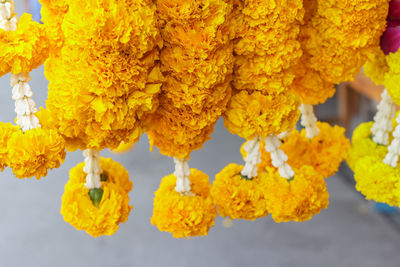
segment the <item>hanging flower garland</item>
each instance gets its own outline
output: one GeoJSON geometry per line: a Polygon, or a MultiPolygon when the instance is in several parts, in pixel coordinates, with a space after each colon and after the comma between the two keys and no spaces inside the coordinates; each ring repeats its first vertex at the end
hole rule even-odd
{"type": "Polygon", "coordinates": [[[291,3],[290,7],[283,2],[272,8],[259,3],[245,2],[239,1],[235,23],[237,28],[235,46],[235,63],[233,79],[233,84],[237,90],[233,96],[224,115],[225,125],[229,131],[249,140],[244,146],[246,166],[231,164],[224,168],[216,177],[211,192],[215,203],[221,216],[226,216],[236,219],[254,219],[265,216],[270,212],[273,218],[278,222],[284,220],[280,209],[276,209],[277,201],[292,206],[292,217],[288,220],[304,220],[310,218],[304,214],[318,213],[321,208],[325,208],[328,202],[321,199],[328,198],[327,192],[319,190],[309,190],[303,186],[305,198],[300,197],[297,190],[301,187],[292,186],[292,180],[298,180],[308,179],[308,175],[316,175],[315,180],[320,179],[319,183],[310,183],[311,187],[318,187],[325,183],[321,176],[308,169],[299,169],[293,170],[287,163],[288,157],[280,148],[281,143],[277,135],[293,129],[298,119],[298,100],[289,89],[294,77],[290,69],[301,56],[300,44],[297,40],[300,25],[304,12],[302,1],[291,3]],[[260,146],[271,155],[273,168],[265,169],[259,168],[261,157],[260,146]],[[310,202],[309,198],[320,199],[321,203],[310,202]],[[285,197],[289,195],[297,198],[294,202],[285,197]],[[301,206],[306,208],[296,209],[301,206]]]}
{"type": "Polygon", "coordinates": [[[365,123],[360,125],[353,133],[352,146],[348,160],[349,166],[353,169],[356,182],[356,187],[367,199],[371,199],[391,205],[400,206],[398,178],[399,176],[398,159],[400,151],[400,128],[399,126],[400,118],[397,114],[395,122],[395,104],[399,104],[398,90],[395,84],[398,78],[396,57],[399,55],[398,48],[400,47],[396,28],[398,19],[400,18],[399,12],[400,2],[396,0],[390,2],[387,27],[380,41],[380,49],[377,49],[375,55],[366,65],[365,72],[375,83],[385,85],[386,89],[382,92],[382,98],[377,108],[377,112],[374,118],[374,122],[365,123]]]}
{"type": "Polygon", "coordinates": [[[132,189],[133,185],[129,178],[129,174],[122,165],[109,159],[100,158],[99,153],[93,150],[84,150],[85,162],[79,164],[70,171],[70,178],[68,182],[65,186],[65,191],[62,197],[61,213],[65,221],[69,223],[79,230],[84,230],[92,236],[112,235],[118,230],[119,224],[125,222],[128,218],[129,213],[132,208],[129,204],[129,198],[128,193],[132,189]]]}
{"type": "Polygon", "coordinates": [[[0,134],[2,141],[0,159],[0,166],[2,170],[7,166],[11,168],[17,178],[27,178],[35,176],[38,179],[47,175],[48,169],[58,168],[64,161],[65,155],[65,143],[63,138],[59,135],[57,131],[41,127],[38,118],[34,115],[37,112],[36,105],[32,98],[33,93],[29,84],[30,78],[28,73],[34,68],[38,67],[45,59],[48,55],[48,42],[47,38],[43,33],[42,25],[32,21],[31,16],[24,14],[19,22],[17,16],[14,12],[14,1],[2,1],[0,4],[0,54],[5,60],[1,65],[0,76],[8,72],[11,72],[12,97],[15,102],[15,111],[17,114],[16,122],[17,126],[12,126],[11,124],[1,123],[0,134]]]}
{"type": "Polygon", "coordinates": [[[158,96],[163,78],[157,62],[162,41],[155,12],[155,5],[146,0],[131,2],[117,2],[109,0],[96,1],[98,2],[60,1],[43,1],[44,14],[43,20],[53,41],[49,59],[45,62],[45,74],[49,81],[49,97],[46,103],[48,109],[42,109],[39,115],[41,123],[58,130],[67,142],[67,149],[71,151],[78,149],[84,150],[85,165],[78,165],[70,174],[70,179],[65,188],[61,210],[64,219],[78,229],[82,229],[92,236],[109,235],[117,231],[119,223],[127,221],[130,210],[128,193],[132,186],[125,169],[120,164],[100,160],[99,151],[105,148],[116,148],[123,142],[134,144],[149,126],[150,115],[155,111],[158,105],[158,96]],[[110,176],[103,182],[102,176],[110,176]],[[50,29],[55,26],[58,30],[50,29]]]}
{"type": "Polygon", "coordinates": [[[165,43],[160,56],[163,71],[166,80],[163,85],[160,97],[160,106],[153,117],[151,129],[148,133],[151,146],[155,145],[159,148],[162,154],[174,157],[175,167],[174,174],[164,177],[159,188],[155,193],[153,214],[151,222],[161,230],[172,233],[174,237],[181,238],[207,234],[210,227],[214,226],[214,220],[217,215],[215,205],[211,202],[210,185],[207,175],[195,169],[190,169],[188,163],[192,151],[200,148],[210,138],[214,125],[224,110],[231,95],[231,89],[230,85],[233,62],[232,46],[231,42],[232,36],[231,14],[232,6],[228,1],[218,0],[182,1],[156,0],[159,18],[163,25],[161,33],[165,43]]]}
{"type": "Polygon", "coordinates": [[[388,6],[388,0],[383,0],[372,3],[366,0],[330,1],[319,1],[315,0],[305,2],[306,12],[304,23],[301,29],[300,38],[302,43],[303,55],[298,65],[294,68],[296,75],[292,88],[301,99],[303,103],[301,107],[302,117],[301,123],[305,128],[305,136],[294,130],[293,135],[288,137],[289,143],[297,143],[294,153],[301,151],[305,152],[306,156],[298,157],[303,154],[289,155],[300,160],[304,159],[304,164],[310,164],[325,177],[329,177],[335,173],[343,160],[347,157],[347,152],[351,144],[345,137],[344,130],[337,126],[331,127],[327,124],[318,123],[313,111],[313,105],[325,102],[327,98],[331,97],[335,91],[333,85],[351,79],[357,74],[369,55],[378,47],[380,36],[384,29],[385,23],[382,19],[386,14],[388,6]],[[360,16],[363,20],[356,20],[360,16]]]}

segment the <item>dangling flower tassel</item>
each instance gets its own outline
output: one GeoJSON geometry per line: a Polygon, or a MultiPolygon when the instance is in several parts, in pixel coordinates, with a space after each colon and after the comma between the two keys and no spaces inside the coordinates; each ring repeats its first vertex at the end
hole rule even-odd
{"type": "Polygon", "coordinates": [[[224,217],[228,217],[232,219],[239,219],[254,220],[268,215],[268,213],[264,191],[267,177],[267,173],[263,170],[259,170],[258,165],[261,161],[260,144],[260,138],[257,137],[246,142],[243,148],[246,152],[245,161],[245,166],[238,165],[233,163],[226,166],[221,172],[217,174],[211,189],[211,193],[214,202],[217,206],[219,214],[224,217]]]}
{"type": "MultiPolygon", "coordinates": [[[[33,94],[28,82],[30,78],[28,73],[11,74],[12,97],[15,101],[15,110],[17,114],[16,123],[21,130],[16,130],[16,128],[6,124],[1,123],[0,136],[3,142],[0,148],[0,166],[3,170],[4,166],[9,166],[13,171],[16,177],[21,178],[36,176],[37,179],[47,175],[48,169],[58,168],[64,160],[66,154],[65,149],[65,140],[55,131],[41,128],[38,118],[33,114],[37,112],[35,103],[31,98],[33,94]],[[7,154],[5,152],[5,146],[7,154]]],[[[0,1],[0,28],[6,31],[16,31],[18,19],[14,11],[14,1],[0,1]]]]}
{"type": "Polygon", "coordinates": [[[393,124],[392,120],[395,116],[395,105],[391,99],[386,89],[382,92],[381,99],[378,105],[376,114],[373,122],[369,122],[361,123],[354,131],[352,137],[352,145],[346,160],[350,168],[354,171],[359,160],[366,156],[375,155],[379,158],[384,158],[387,153],[387,146],[391,140],[390,139],[390,134],[393,129],[393,124]]]}
{"type": "Polygon", "coordinates": [[[210,193],[211,186],[208,176],[204,173],[196,169],[189,169],[188,160],[182,159],[174,158],[175,164],[175,170],[174,174],[169,175],[163,178],[159,188],[155,193],[153,215],[151,219],[151,223],[156,226],[161,231],[172,233],[173,237],[178,238],[189,238],[195,236],[202,236],[207,235],[210,228],[214,225],[217,214],[215,206],[212,201],[210,193]]]}
{"type": "Polygon", "coordinates": [[[268,210],[275,222],[296,221],[303,221],[307,220],[328,206],[329,202],[329,196],[323,176],[317,172],[310,166],[305,165],[299,168],[293,170],[287,162],[288,157],[280,148],[281,142],[277,136],[271,135],[265,138],[265,150],[271,154],[272,165],[276,168],[266,167],[266,171],[268,175],[265,191],[266,201],[268,210]]]}
{"type": "MultiPolygon", "coordinates": [[[[283,138],[283,144],[281,148],[287,155],[289,159],[288,161],[289,165],[295,168],[299,168],[305,165],[312,166],[316,171],[320,173],[326,178],[332,176],[338,169],[341,163],[347,155],[350,146],[350,142],[345,136],[345,129],[336,125],[332,127],[328,123],[318,122],[313,110],[312,105],[302,104],[300,108],[302,114],[301,123],[305,128],[301,131],[293,130],[287,137],[283,138]]],[[[263,160],[270,157],[262,155],[263,160]]]]}
{"type": "Polygon", "coordinates": [[[118,163],[114,162],[110,159],[100,158],[98,151],[89,149],[84,151],[85,161],[84,163],[79,164],[70,171],[70,179],[66,185],[62,200],[61,213],[65,221],[69,223],[79,230],[84,230],[90,235],[96,237],[104,235],[112,235],[118,230],[119,224],[125,222],[128,218],[132,206],[129,206],[129,198],[128,194],[132,187],[132,183],[129,179],[128,172],[118,163]]]}

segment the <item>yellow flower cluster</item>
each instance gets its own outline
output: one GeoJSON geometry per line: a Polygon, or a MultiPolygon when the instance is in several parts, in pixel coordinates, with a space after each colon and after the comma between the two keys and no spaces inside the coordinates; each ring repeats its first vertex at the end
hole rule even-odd
{"type": "Polygon", "coordinates": [[[235,21],[236,38],[234,43],[235,61],[233,83],[235,89],[250,91],[257,90],[269,94],[282,92],[290,86],[294,77],[293,73],[286,71],[302,56],[301,47],[299,41],[297,40],[300,29],[300,24],[303,18],[304,12],[302,0],[266,1],[252,0],[246,1],[240,0],[236,2],[235,21]]]}
{"type": "Polygon", "coordinates": [[[15,74],[22,73],[28,73],[42,64],[48,56],[49,50],[49,45],[47,37],[44,30],[44,26],[38,23],[33,21],[31,15],[27,14],[23,14],[18,22],[16,31],[5,31],[0,28],[0,56],[1,60],[0,69],[0,77],[9,72],[15,74]]]}
{"type": "Polygon", "coordinates": [[[8,164],[8,149],[7,144],[8,146],[8,141],[12,135],[18,131],[19,131],[19,128],[9,123],[0,122],[0,169],[2,172],[6,166],[7,168],[8,164]]]}
{"type": "MultiPolygon", "coordinates": [[[[49,81],[49,88],[48,99],[46,103],[49,116],[53,116],[51,126],[59,130],[67,140],[68,150],[82,149],[87,148],[100,150],[107,147],[116,148],[122,141],[129,142],[137,141],[141,135],[148,127],[150,114],[154,112],[158,105],[158,95],[160,91],[162,77],[159,66],[155,63],[159,58],[159,48],[162,44],[154,5],[150,0],[130,1],[116,1],[110,0],[86,1],[70,0],[66,13],[57,20],[53,18],[55,23],[60,23],[60,39],[64,40],[59,51],[52,51],[49,58],[45,64],[45,74],[49,81]]],[[[58,2],[44,1],[44,8],[48,10],[55,10],[58,4],[62,5],[64,1],[58,2]]],[[[56,16],[59,14],[49,12],[48,16],[56,16]]],[[[66,9],[61,9],[61,14],[66,9]]]]}
{"type": "Polygon", "coordinates": [[[392,99],[396,104],[400,104],[400,91],[398,87],[400,80],[400,67],[399,63],[400,57],[400,52],[398,51],[394,53],[390,53],[382,58],[382,55],[376,55],[375,62],[373,63],[375,68],[381,68],[375,71],[370,71],[366,74],[370,74],[375,80],[375,82],[381,82],[386,88],[392,99]],[[381,79],[383,74],[383,80],[381,79]]]}
{"type": "Polygon", "coordinates": [[[1,132],[0,136],[3,142],[0,151],[0,166],[2,169],[6,166],[10,167],[17,178],[29,178],[35,176],[37,180],[47,175],[48,169],[58,168],[64,161],[66,155],[65,148],[65,141],[55,130],[39,128],[30,130],[23,132],[16,126],[12,126],[11,124],[1,123],[0,132],[1,132]]]}
{"type": "Polygon", "coordinates": [[[358,73],[367,59],[379,46],[380,37],[385,29],[389,0],[370,1],[366,0],[330,0],[322,1],[313,0],[305,2],[306,13],[304,25],[301,30],[301,36],[303,56],[295,70],[297,75],[293,87],[294,91],[299,95],[304,103],[311,104],[317,104],[323,102],[335,92],[332,84],[350,80],[358,73]]]}
{"type": "Polygon", "coordinates": [[[268,215],[265,191],[266,182],[269,177],[267,173],[263,171],[260,171],[258,176],[249,180],[241,176],[242,166],[232,163],[225,167],[221,172],[217,174],[211,189],[211,195],[220,215],[224,217],[228,217],[232,219],[239,219],[254,220],[268,215]]]}
{"type": "Polygon", "coordinates": [[[286,138],[283,141],[281,148],[287,155],[289,165],[296,168],[299,168],[304,165],[312,166],[315,170],[325,178],[329,177],[336,173],[341,163],[347,156],[350,146],[350,142],[345,135],[345,129],[336,125],[332,127],[327,123],[321,122],[317,122],[317,126],[320,131],[318,135],[311,139],[307,138],[305,128],[300,132],[295,130],[286,138]]]}
{"type": "MultiPolygon", "coordinates": [[[[289,135],[283,139],[280,148],[288,157],[287,163],[292,167],[299,169],[304,165],[310,166],[325,178],[327,178],[336,173],[341,163],[344,159],[348,159],[349,150],[351,146],[350,142],[345,136],[345,129],[336,125],[333,127],[327,123],[321,122],[317,122],[317,126],[320,130],[320,134],[311,139],[307,138],[306,135],[305,128],[300,132],[296,130],[291,131],[290,135],[289,135]]],[[[271,159],[270,153],[265,151],[265,141],[260,142],[261,161],[258,165],[259,169],[265,170],[268,167],[273,167],[271,159]]],[[[248,153],[244,149],[245,144],[243,144],[241,148],[241,153],[244,159],[248,153]]]]}
{"type": "Polygon", "coordinates": [[[256,0],[236,1],[234,17],[234,22],[236,33],[236,38],[234,42],[234,51],[235,57],[233,77],[233,84],[235,91],[224,115],[225,125],[229,131],[247,139],[257,136],[266,137],[267,135],[280,133],[291,127],[297,122],[299,114],[298,109],[298,100],[289,89],[294,77],[291,67],[296,64],[302,53],[298,37],[300,26],[304,13],[303,4],[301,0],[289,1],[270,1],[264,2],[256,0]]]}
{"type": "Polygon", "coordinates": [[[233,65],[233,46],[231,42],[233,31],[231,20],[232,5],[230,1],[220,0],[157,0],[156,2],[159,18],[162,24],[161,32],[165,45],[160,56],[162,66],[161,68],[166,80],[163,85],[160,97],[160,105],[152,121],[152,127],[148,134],[152,145],[156,145],[163,154],[180,158],[188,158],[193,149],[198,149],[209,139],[215,123],[224,111],[231,94],[230,82],[233,65]]]}
{"type": "Polygon", "coordinates": [[[44,23],[46,33],[49,38],[50,45],[49,49],[54,53],[58,53],[63,43],[64,38],[62,29],[61,28],[64,17],[68,10],[67,0],[39,0],[42,6],[41,9],[41,19],[44,23]]]}
{"type": "Polygon", "coordinates": [[[290,181],[280,176],[276,169],[272,168],[267,168],[268,176],[265,194],[267,203],[267,208],[275,222],[300,221],[310,220],[312,216],[318,213],[323,209],[327,207],[329,203],[329,194],[326,188],[326,184],[322,175],[317,172],[310,166],[304,166],[299,169],[294,169],[295,174],[294,179],[290,181]]]}
{"type": "Polygon", "coordinates": [[[175,190],[176,180],[177,178],[172,174],[163,178],[159,188],[155,193],[153,215],[151,219],[151,223],[156,226],[161,231],[172,233],[174,238],[189,238],[195,236],[206,236],[210,228],[214,225],[217,214],[216,208],[212,200],[210,192],[211,185],[208,176],[200,171],[195,169],[191,169],[191,174],[189,178],[191,182],[191,193],[194,195],[182,195],[175,190]]]}
{"type": "Polygon", "coordinates": [[[349,167],[354,171],[355,171],[357,163],[364,157],[372,154],[383,158],[387,153],[387,146],[379,145],[372,140],[372,134],[370,130],[374,122],[367,122],[365,123],[361,123],[353,132],[352,140],[352,144],[347,157],[346,161],[349,167]]]}
{"type": "Polygon", "coordinates": [[[372,199],[379,202],[383,202],[395,206],[400,206],[400,168],[394,168],[382,162],[386,154],[374,154],[373,152],[369,152],[369,154],[359,159],[356,164],[354,171],[354,176],[356,183],[356,189],[362,193],[368,199],[372,199]]]}
{"type": "Polygon", "coordinates": [[[281,94],[266,95],[259,91],[250,92],[243,90],[233,96],[227,110],[224,115],[225,125],[231,133],[236,134],[246,139],[251,139],[257,136],[262,137],[266,137],[271,134],[277,134],[293,128],[298,120],[300,113],[298,109],[298,100],[293,94],[279,93],[281,94]]]}
{"type": "Polygon", "coordinates": [[[90,235],[96,237],[104,235],[113,235],[118,229],[120,223],[125,223],[133,206],[129,206],[129,198],[128,193],[132,188],[133,184],[129,179],[128,173],[122,165],[109,159],[101,158],[100,166],[103,170],[102,179],[102,188],[103,193],[100,204],[96,207],[93,203],[89,195],[89,190],[85,186],[86,175],[83,171],[84,163],[80,163],[70,171],[70,179],[66,185],[62,200],[61,213],[65,221],[69,223],[79,230],[84,230],[90,235]]]}

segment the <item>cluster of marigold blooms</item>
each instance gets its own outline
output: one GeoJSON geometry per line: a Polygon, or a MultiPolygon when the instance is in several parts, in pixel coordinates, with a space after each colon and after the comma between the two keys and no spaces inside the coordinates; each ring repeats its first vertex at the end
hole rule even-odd
{"type": "Polygon", "coordinates": [[[400,169],[398,166],[398,160],[400,152],[400,120],[399,113],[396,114],[396,105],[400,105],[400,91],[398,87],[398,81],[400,81],[399,59],[400,37],[399,33],[400,17],[400,1],[396,0],[392,0],[390,3],[386,29],[381,38],[380,45],[376,50],[374,57],[369,60],[365,66],[364,72],[377,84],[380,84],[386,87],[382,94],[382,98],[377,107],[377,112],[373,121],[360,124],[355,130],[352,137],[352,146],[347,159],[347,163],[354,172],[354,176],[356,181],[356,187],[367,199],[371,199],[376,201],[386,203],[392,206],[400,206],[400,185],[398,181],[400,177],[400,169]]]}
{"type": "Polygon", "coordinates": [[[120,223],[126,221],[131,209],[128,194],[133,186],[128,173],[119,163],[100,157],[99,152],[104,149],[123,149],[138,141],[143,132],[147,132],[151,146],[157,146],[162,154],[175,158],[175,172],[163,178],[155,194],[152,224],[178,238],[206,235],[218,214],[233,219],[253,220],[270,214],[276,222],[305,221],[328,206],[329,198],[324,179],[334,174],[345,157],[350,146],[342,128],[317,121],[312,106],[323,102],[334,93],[334,84],[350,79],[359,72],[364,62],[378,50],[380,37],[385,29],[389,0],[274,0],[270,1],[214,0],[106,0],[88,1],[66,0],[41,0],[43,24],[36,23],[26,14],[16,19],[13,0],[0,0],[0,75],[12,72],[13,98],[16,102],[17,126],[7,123],[0,124],[0,168],[10,167],[17,177],[42,177],[62,163],[67,151],[84,150],[85,160],[72,169],[62,199],[61,213],[67,222],[93,236],[110,235],[117,231],[120,223]],[[245,165],[229,164],[217,174],[212,185],[206,173],[188,166],[191,151],[200,148],[209,139],[216,121],[222,116],[230,132],[247,140],[241,150],[245,165]],[[29,85],[29,72],[43,63],[49,84],[46,109],[36,110],[29,85]],[[301,110],[303,130],[298,132],[295,128],[301,110]]]}

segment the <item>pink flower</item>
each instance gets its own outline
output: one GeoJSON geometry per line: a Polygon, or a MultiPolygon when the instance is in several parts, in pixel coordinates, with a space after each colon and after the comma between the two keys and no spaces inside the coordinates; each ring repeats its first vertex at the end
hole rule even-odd
{"type": "Polygon", "coordinates": [[[400,27],[388,27],[381,37],[380,45],[382,50],[386,55],[390,53],[394,53],[399,49],[400,45],[400,27]]]}
{"type": "Polygon", "coordinates": [[[392,0],[391,2],[390,0],[389,9],[388,20],[400,20],[400,0],[392,0]]]}

